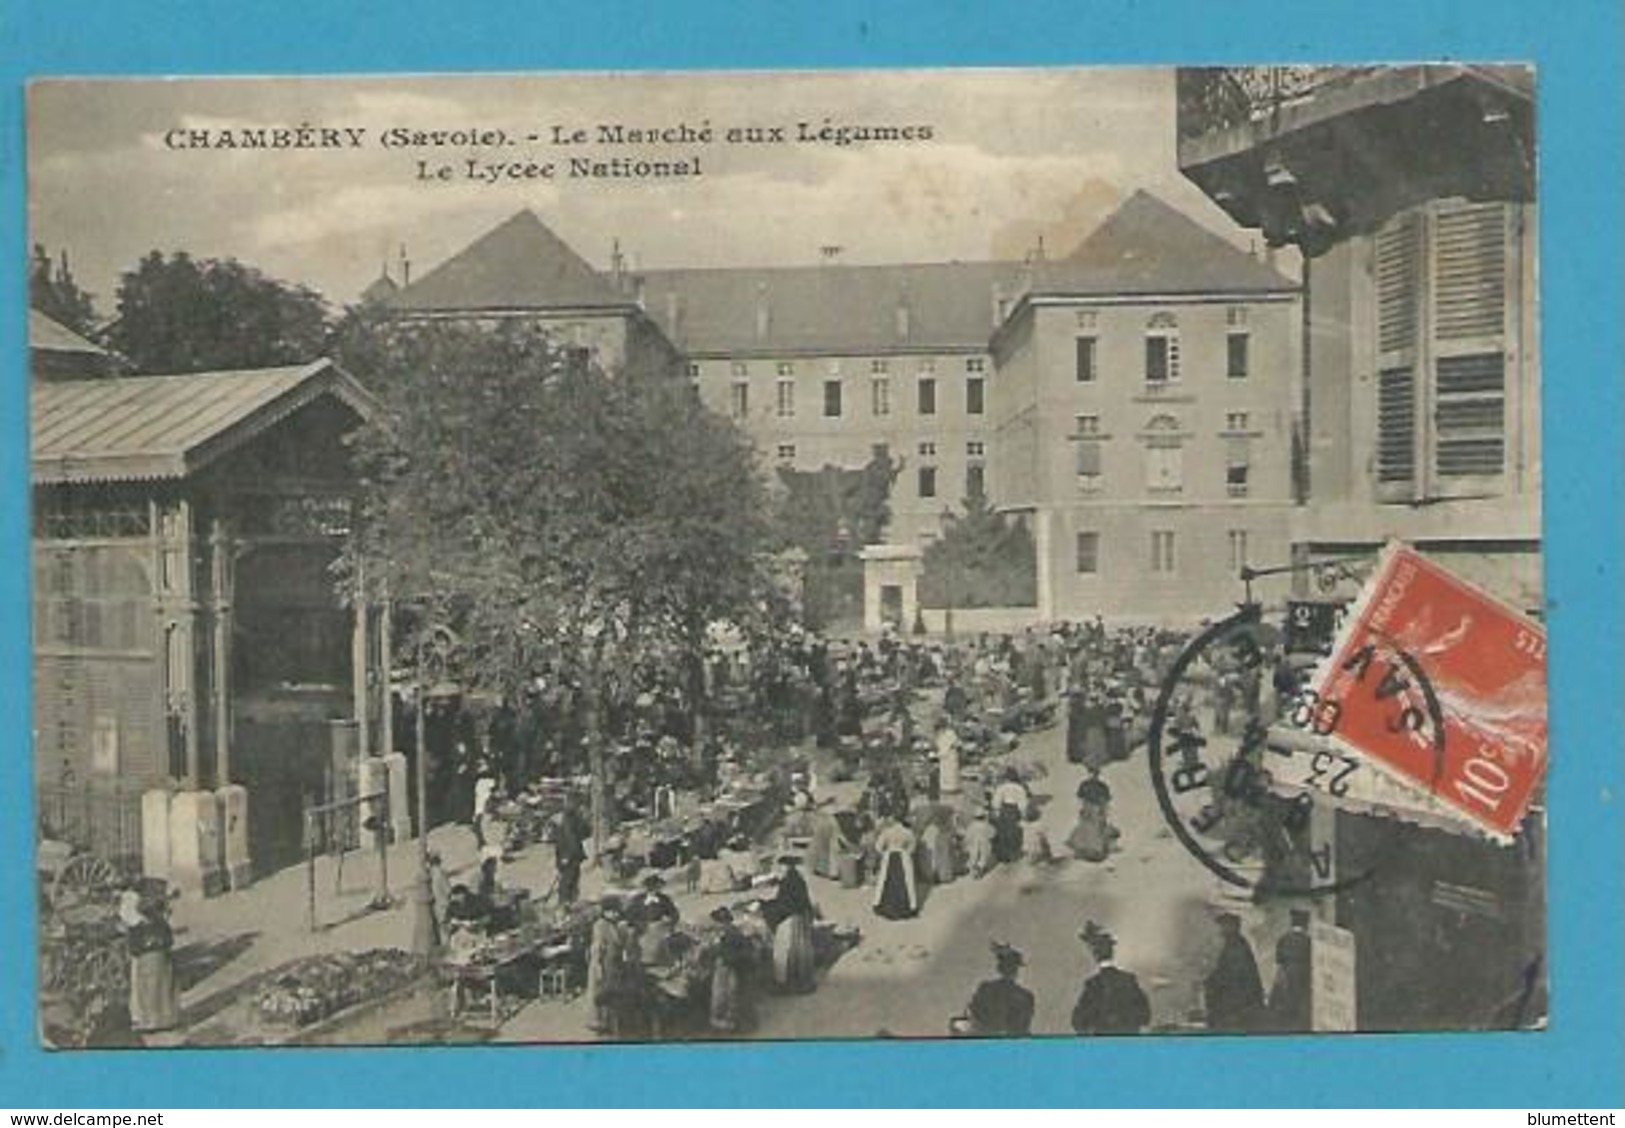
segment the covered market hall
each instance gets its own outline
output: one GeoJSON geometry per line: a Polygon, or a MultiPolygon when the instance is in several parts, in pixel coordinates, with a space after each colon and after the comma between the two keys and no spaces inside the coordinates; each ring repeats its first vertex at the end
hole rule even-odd
{"type": "Polygon", "coordinates": [[[32,394],[34,721],[41,835],[99,854],[133,871],[164,874],[183,892],[213,893],[300,857],[303,804],[332,797],[344,778],[343,758],[357,754],[380,682],[376,614],[355,615],[339,596],[331,570],[348,527],[354,480],[344,439],[374,409],[370,394],[329,360],[295,366],[166,376],[65,376],[36,368],[32,394]]]}

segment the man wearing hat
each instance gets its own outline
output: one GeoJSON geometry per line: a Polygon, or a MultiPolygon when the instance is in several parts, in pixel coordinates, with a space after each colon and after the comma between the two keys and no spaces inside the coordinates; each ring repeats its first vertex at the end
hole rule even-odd
{"type": "Polygon", "coordinates": [[[1207,1026],[1212,1031],[1249,1032],[1260,1028],[1264,1010],[1263,987],[1252,948],[1242,932],[1240,917],[1232,911],[1221,911],[1215,918],[1221,940],[1215,964],[1202,983],[1207,1026]]]}
{"type": "Polygon", "coordinates": [[[1291,909],[1290,914],[1290,928],[1278,941],[1276,947],[1276,972],[1268,1000],[1271,1025],[1279,1031],[1300,1032],[1312,1030],[1311,939],[1308,932],[1310,913],[1304,909],[1291,909]]]}
{"type": "Polygon", "coordinates": [[[1012,1037],[1030,1035],[1036,1000],[1032,992],[1018,984],[1016,980],[1025,961],[1021,952],[1010,945],[994,942],[993,947],[997,976],[979,984],[966,1010],[969,1023],[968,1035],[982,1037],[1012,1037]]]}
{"type": "Polygon", "coordinates": [[[1149,1002],[1135,975],[1117,968],[1114,961],[1115,940],[1109,933],[1091,920],[1080,934],[1099,968],[1085,983],[1072,1014],[1072,1027],[1077,1034],[1129,1034],[1141,1032],[1151,1021],[1149,1002]]]}

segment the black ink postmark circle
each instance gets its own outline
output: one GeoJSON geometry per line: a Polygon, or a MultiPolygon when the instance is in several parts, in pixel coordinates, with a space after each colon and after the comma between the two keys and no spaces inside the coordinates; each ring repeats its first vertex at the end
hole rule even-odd
{"type": "Polygon", "coordinates": [[[1161,684],[1148,735],[1148,761],[1157,800],[1172,833],[1196,860],[1225,883],[1252,890],[1256,899],[1330,896],[1367,880],[1384,867],[1399,836],[1393,834],[1355,873],[1334,873],[1332,837],[1311,818],[1319,794],[1332,804],[1346,796],[1357,772],[1374,770],[1332,740],[1349,709],[1379,710],[1384,728],[1430,748],[1436,792],[1445,765],[1445,728],[1441,704],[1421,664],[1389,636],[1367,629],[1359,646],[1340,658],[1338,676],[1326,681],[1346,687],[1329,700],[1309,686],[1313,658],[1287,652],[1290,621],[1278,628],[1252,603],[1200,633],[1176,659],[1161,684]],[[1293,766],[1300,782],[1292,795],[1277,787],[1273,769],[1285,757],[1304,757],[1293,766]]]}

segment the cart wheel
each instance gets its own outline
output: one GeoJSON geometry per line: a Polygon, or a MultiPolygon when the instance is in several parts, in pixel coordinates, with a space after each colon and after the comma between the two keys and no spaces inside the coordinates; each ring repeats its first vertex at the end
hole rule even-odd
{"type": "Polygon", "coordinates": [[[128,963],[122,951],[108,946],[85,951],[76,977],[78,990],[85,995],[97,989],[115,1000],[128,990],[128,963]]]}
{"type": "Polygon", "coordinates": [[[116,893],[119,883],[119,876],[112,864],[105,859],[92,854],[80,854],[70,859],[59,872],[53,886],[52,899],[53,910],[60,913],[67,908],[110,899],[116,893]]]}
{"type": "Polygon", "coordinates": [[[71,965],[60,948],[53,944],[47,946],[42,953],[40,973],[42,989],[49,992],[60,992],[67,988],[71,965]]]}

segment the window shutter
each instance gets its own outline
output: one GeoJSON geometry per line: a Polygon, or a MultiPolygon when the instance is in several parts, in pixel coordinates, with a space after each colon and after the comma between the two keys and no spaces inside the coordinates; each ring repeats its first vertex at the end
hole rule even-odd
{"type": "Polygon", "coordinates": [[[1433,307],[1432,470],[1440,488],[1476,490],[1478,485],[1451,480],[1492,477],[1503,473],[1506,450],[1506,340],[1508,249],[1508,217],[1506,205],[1449,202],[1434,207],[1432,256],[1433,307]]]}
{"type": "Polygon", "coordinates": [[[1377,477],[1379,483],[1410,482],[1415,478],[1415,383],[1413,367],[1385,368],[1379,375],[1377,403],[1377,477]]]}
{"type": "Polygon", "coordinates": [[[1417,332],[1421,230],[1420,215],[1410,214],[1394,219],[1379,232],[1376,238],[1376,283],[1379,351],[1386,352],[1415,347],[1417,332]]]}
{"type": "Polygon", "coordinates": [[[1460,205],[1441,205],[1436,214],[1434,251],[1435,293],[1435,335],[1440,341],[1500,335],[1503,330],[1506,294],[1506,220],[1502,204],[1460,205]]]}

